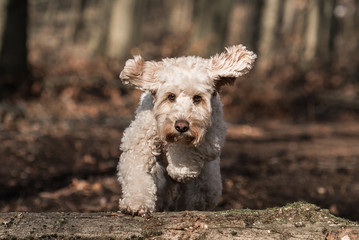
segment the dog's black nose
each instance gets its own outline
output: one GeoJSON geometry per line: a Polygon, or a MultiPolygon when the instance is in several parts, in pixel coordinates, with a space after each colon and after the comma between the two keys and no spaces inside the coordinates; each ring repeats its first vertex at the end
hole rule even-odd
{"type": "Polygon", "coordinates": [[[189,125],[188,121],[184,120],[177,120],[175,123],[175,128],[179,133],[183,133],[189,130],[189,125]]]}

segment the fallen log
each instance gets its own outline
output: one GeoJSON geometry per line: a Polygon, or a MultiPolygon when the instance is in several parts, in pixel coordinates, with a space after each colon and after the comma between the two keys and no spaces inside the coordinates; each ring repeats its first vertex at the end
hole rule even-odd
{"type": "Polygon", "coordinates": [[[195,211],[154,213],[150,216],[142,217],[134,217],[115,212],[81,213],[65,212],[45,213],[30,213],[22,212],[0,213],[0,239],[132,239],[322,239],[333,240],[338,239],[357,240],[359,235],[359,225],[354,222],[333,216],[329,212],[314,205],[302,202],[298,202],[281,207],[263,210],[234,210],[215,212],[203,212],[195,211]]]}

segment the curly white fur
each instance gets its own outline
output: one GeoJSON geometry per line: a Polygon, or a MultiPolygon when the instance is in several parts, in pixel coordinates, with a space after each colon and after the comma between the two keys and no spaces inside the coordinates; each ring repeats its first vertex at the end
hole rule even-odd
{"type": "Polygon", "coordinates": [[[122,186],[122,197],[120,201],[120,211],[136,215],[143,215],[149,212],[167,210],[209,210],[214,208],[218,202],[221,195],[222,185],[219,165],[220,161],[220,152],[225,140],[226,125],[223,119],[222,103],[217,93],[222,85],[233,83],[236,78],[246,73],[252,68],[256,56],[241,45],[227,48],[225,52],[208,59],[197,57],[167,58],[159,62],[144,61],[139,55],[127,61],[120,77],[124,83],[131,84],[144,91],[134,120],[124,132],[120,148],[122,152],[118,166],[118,178],[122,186]]]}

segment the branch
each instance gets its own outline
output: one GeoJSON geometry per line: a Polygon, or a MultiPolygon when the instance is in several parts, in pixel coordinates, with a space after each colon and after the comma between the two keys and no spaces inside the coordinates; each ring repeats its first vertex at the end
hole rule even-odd
{"type": "Polygon", "coordinates": [[[359,224],[333,216],[327,210],[323,210],[314,205],[300,202],[291,204],[283,207],[264,210],[235,210],[216,212],[201,212],[195,211],[155,213],[151,216],[145,217],[134,217],[117,213],[20,213],[16,212],[10,213],[0,213],[0,239],[148,239],[256,239],[341,239],[358,239],[359,224]]]}

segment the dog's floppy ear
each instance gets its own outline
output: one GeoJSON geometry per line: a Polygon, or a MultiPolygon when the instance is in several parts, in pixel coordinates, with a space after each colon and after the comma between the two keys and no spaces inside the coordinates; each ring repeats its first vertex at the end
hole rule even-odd
{"type": "Polygon", "coordinates": [[[249,51],[242,45],[238,45],[227,48],[226,47],[226,51],[220,54],[215,55],[209,59],[209,72],[210,76],[214,81],[215,87],[218,91],[220,87],[227,84],[232,85],[237,77],[239,77],[247,73],[253,66],[256,56],[253,52],[249,51]]]}
{"type": "Polygon", "coordinates": [[[156,73],[160,66],[159,63],[152,61],[144,61],[142,57],[137,55],[132,59],[126,61],[124,68],[120,74],[120,78],[125,84],[129,84],[133,85],[137,88],[142,90],[146,90],[155,91],[157,87],[156,73]]]}

